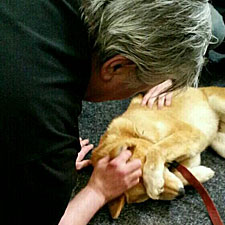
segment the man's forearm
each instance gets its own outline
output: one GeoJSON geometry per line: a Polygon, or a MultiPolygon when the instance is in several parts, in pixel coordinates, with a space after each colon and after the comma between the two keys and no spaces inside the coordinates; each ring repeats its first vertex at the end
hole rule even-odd
{"type": "Polygon", "coordinates": [[[86,187],[79,192],[69,203],[66,209],[64,214],[59,223],[59,225],[86,225],[94,215],[104,204],[104,198],[87,185],[86,187]]]}

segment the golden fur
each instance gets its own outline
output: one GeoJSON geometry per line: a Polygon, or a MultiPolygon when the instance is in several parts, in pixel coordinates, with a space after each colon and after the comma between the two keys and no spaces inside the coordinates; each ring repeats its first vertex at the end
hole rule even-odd
{"type": "Polygon", "coordinates": [[[143,176],[140,180],[139,184],[127,191],[116,199],[109,203],[110,212],[113,218],[118,217],[125,203],[142,202],[150,198],[154,199],[171,200],[180,194],[184,189],[184,185],[189,184],[178,171],[169,171],[167,163],[175,160],[186,166],[197,178],[200,182],[204,182],[210,179],[214,174],[211,169],[200,165],[200,153],[210,146],[220,155],[225,158],[225,88],[211,87],[198,89],[190,88],[183,92],[180,92],[174,95],[171,107],[165,107],[161,110],[157,110],[156,105],[152,110],[145,106],[141,106],[142,96],[140,95],[132,99],[128,108],[123,114],[112,121],[104,135],[101,137],[99,145],[93,151],[91,160],[94,166],[100,158],[109,155],[113,158],[119,154],[120,147],[125,146],[132,151],[132,158],[139,158],[142,163],[143,176]]]}

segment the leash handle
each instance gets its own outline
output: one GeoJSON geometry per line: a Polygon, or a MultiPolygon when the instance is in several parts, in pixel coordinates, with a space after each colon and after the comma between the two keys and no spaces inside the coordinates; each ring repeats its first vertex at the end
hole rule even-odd
{"type": "Polygon", "coordinates": [[[189,183],[191,185],[197,190],[203,200],[208,212],[213,225],[224,225],[218,211],[217,210],[212,199],[210,197],[207,191],[204,187],[187,168],[175,161],[175,162],[170,163],[171,166],[178,170],[189,183]]]}

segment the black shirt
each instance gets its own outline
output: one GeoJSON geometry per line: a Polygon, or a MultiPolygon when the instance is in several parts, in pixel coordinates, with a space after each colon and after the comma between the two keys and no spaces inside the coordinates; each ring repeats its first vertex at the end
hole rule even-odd
{"type": "Polygon", "coordinates": [[[91,54],[86,29],[80,16],[78,0],[11,0],[9,1],[0,1],[0,143],[1,159],[4,160],[3,153],[8,154],[8,193],[7,198],[8,214],[8,224],[13,225],[39,224],[54,225],[58,223],[65,209],[76,181],[74,164],[77,152],[80,150],[77,118],[81,111],[81,102],[87,86],[91,70],[91,54]]]}
{"type": "Polygon", "coordinates": [[[91,67],[91,57],[87,32],[80,18],[79,7],[78,1],[66,0],[11,0],[11,1],[0,1],[0,120],[1,118],[0,127],[1,145],[8,154],[9,165],[22,164],[32,160],[37,159],[46,154],[68,148],[73,148],[74,150],[78,148],[78,129],[77,118],[81,110],[81,102],[89,79],[91,67]]]}

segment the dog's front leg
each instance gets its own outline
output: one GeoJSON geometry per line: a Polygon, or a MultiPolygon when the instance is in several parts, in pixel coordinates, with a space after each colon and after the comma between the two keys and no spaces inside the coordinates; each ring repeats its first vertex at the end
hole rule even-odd
{"type": "Polygon", "coordinates": [[[195,156],[203,151],[207,146],[208,142],[204,134],[203,134],[198,130],[189,126],[183,124],[182,128],[185,130],[181,130],[170,135],[151,147],[147,154],[143,172],[144,183],[146,188],[147,194],[153,199],[159,199],[160,195],[163,191],[164,181],[163,176],[163,172],[165,163],[170,162],[176,160],[179,162],[195,156]]]}
{"type": "Polygon", "coordinates": [[[153,199],[159,199],[160,195],[163,191],[164,183],[163,173],[164,169],[165,160],[161,154],[160,156],[160,151],[155,150],[151,150],[146,156],[146,161],[143,168],[143,178],[146,191],[149,197],[153,199]]]}

